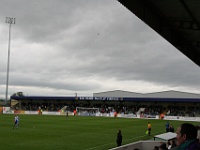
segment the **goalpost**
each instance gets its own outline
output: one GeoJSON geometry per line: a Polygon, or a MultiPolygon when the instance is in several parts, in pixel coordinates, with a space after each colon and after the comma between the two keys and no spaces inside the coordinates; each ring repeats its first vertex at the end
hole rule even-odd
{"type": "Polygon", "coordinates": [[[76,112],[77,112],[79,116],[96,116],[100,113],[99,108],[95,108],[81,107],[76,107],[76,112]]]}

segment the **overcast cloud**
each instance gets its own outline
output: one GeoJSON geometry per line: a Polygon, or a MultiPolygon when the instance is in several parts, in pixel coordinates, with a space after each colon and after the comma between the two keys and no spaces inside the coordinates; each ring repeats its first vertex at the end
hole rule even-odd
{"type": "Polygon", "coordinates": [[[200,68],[149,27],[116,0],[33,0],[0,0],[0,65],[0,98],[5,98],[6,84],[6,71],[7,65],[9,24],[5,24],[5,17],[12,17],[16,18],[16,24],[11,27],[11,47],[9,85],[9,96],[14,93],[21,91],[26,95],[37,95],[72,96],[76,93],[80,96],[92,96],[92,93],[116,90],[121,90],[142,93],[147,93],[163,91],[174,90],[195,93],[200,93],[200,68]]]}

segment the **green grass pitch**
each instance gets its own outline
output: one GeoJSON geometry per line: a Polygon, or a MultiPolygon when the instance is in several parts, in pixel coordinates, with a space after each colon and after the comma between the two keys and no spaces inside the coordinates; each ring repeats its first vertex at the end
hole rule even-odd
{"type": "MultiPolygon", "coordinates": [[[[0,142],[0,146],[2,150],[64,150],[106,150],[110,148],[116,147],[116,136],[118,129],[122,129],[123,141],[122,145],[130,143],[135,141],[152,139],[154,135],[166,132],[165,131],[165,126],[166,120],[144,119],[120,118],[96,117],[68,116],[70,117],[62,116],[36,115],[19,115],[20,119],[20,125],[19,129],[13,129],[14,115],[10,115],[0,114],[0,131],[1,137],[0,142]],[[148,120],[152,126],[152,135],[150,136],[146,135],[147,126],[148,120]]],[[[176,128],[183,122],[179,121],[168,121],[176,128]]],[[[190,122],[196,125],[197,125],[197,122],[190,122]]]]}

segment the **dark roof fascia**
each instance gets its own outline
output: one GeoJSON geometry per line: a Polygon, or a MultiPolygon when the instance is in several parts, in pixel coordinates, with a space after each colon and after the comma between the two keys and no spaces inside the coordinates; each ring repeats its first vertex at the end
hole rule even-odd
{"type": "Polygon", "coordinates": [[[75,97],[63,97],[49,96],[11,96],[11,99],[20,100],[75,100],[75,97]]]}
{"type": "Polygon", "coordinates": [[[126,98],[121,97],[117,98],[107,97],[75,97],[58,97],[52,96],[54,97],[48,96],[16,96],[11,96],[11,99],[20,100],[55,100],[53,101],[60,100],[64,100],[68,101],[73,100],[80,100],[85,101],[83,100],[105,101],[125,101],[129,102],[133,101],[142,102],[200,102],[200,98],[154,98],[148,97],[150,98],[144,97],[124,97],[126,98]]]}

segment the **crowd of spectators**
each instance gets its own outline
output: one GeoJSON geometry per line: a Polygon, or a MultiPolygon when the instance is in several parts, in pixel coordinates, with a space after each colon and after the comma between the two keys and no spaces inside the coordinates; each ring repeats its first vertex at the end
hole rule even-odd
{"type": "Polygon", "coordinates": [[[39,103],[31,103],[25,104],[24,102],[21,106],[22,111],[23,110],[30,111],[37,111],[38,109],[42,109],[44,111],[58,111],[62,108],[65,106],[61,104],[52,103],[54,104],[50,103],[41,103],[43,104],[39,103]]]}
{"type": "Polygon", "coordinates": [[[109,113],[115,111],[118,113],[129,114],[136,114],[139,110],[141,108],[145,108],[144,112],[142,112],[143,114],[148,115],[158,115],[162,113],[165,113],[165,115],[174,116],[189,116],[191,117],[200,116],[200,106],[191,106],[186,108],[186,106],[172,105],[163,105],[159,104],[145,105],[145,103],[139,104],[126,104],[118,102],[114,103],[105,102],[105,101],[100,102],[96,103],[86,102],[85,103],[81,102],[71,102],[65,103],[57,102],[53,101],[55,102],[30,102],[26,103],[22,102],[21,106],[17,105],[14,109],[20,109],[30,111],[35,111],[39,109],[40,108],[44,111],[58,111],[64,107],[64,106],[68,106],[68,111],[72,111],[78,107],[97,108],[99,108],[100,112],[103,113],[109,113]]]}

